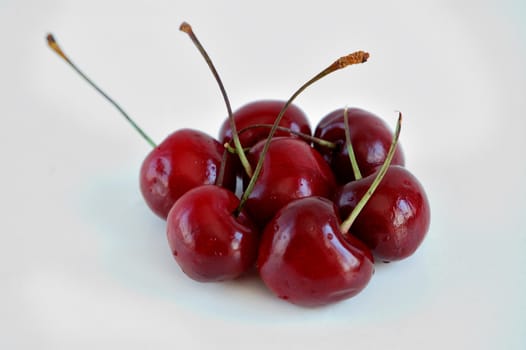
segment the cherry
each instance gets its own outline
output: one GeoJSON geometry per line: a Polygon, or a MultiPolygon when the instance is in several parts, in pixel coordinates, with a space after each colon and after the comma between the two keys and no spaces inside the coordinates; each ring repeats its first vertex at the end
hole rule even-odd
{"type": "MultiPolygon", "coordinates": [[[[270,220],[279,209],[292,200],[304,197],[315,196],[330,198],[336,189],[336,183],[330,169],[318,152],[306,143],[296,138],[279,137],[272,140],[264,161],[262,170],[246,203],[246,207],[252,218],[262,227],[270,220]]],[[[260,157],[265,141],[261,141],[249,150],[248,158],[253,165],[260,157]]]]}
{"type": "Polygon", "coordinates": [[[372,197],[384,177],[393,157],[400,131],[401,114],[386,159],[372,182],[345,221],[340,222],[334,203],[319,197],[311,197],[295,200],[280,209],[264,230],[259,251],[257,265],[260,275],[267,287],[279,297],[292,303],[304,306],[316,306],[338,301],[354,296],[366,286],[374,271],[374,262],[372,254],[365,245],[349,233],[349,229],[372,197]]]}
{"type": "MultiPolygon", "coordinates": [[[[422,242],[428,230],[430,222],[430,212],[429,203],[425,191],[415,176],[410,173],[406,168],[399,166],[390,166],[382,182],[379,186],[374,195],[369,201],[351,227],[353,233],[370,248],[377,259],[388,262],[403,259],[413,254],[422,242]]],[[[364,195],[376,175],[372,174],[356,181],[351,182],[340,188],[334,198],[340,217],[346,217],[356,207],[358,200],[364,195]]]]}
{"type": "Polygon", "coordinates": [[[349,298],[360,292],[368,283],[374,271],[373,257],[367,247],[357,239],[350,235],[344,237],[340,230],[340,223],[334,204],[326,198],[310,197],[292,201],[280,210],[269,223],[263,233],[257,263],[259,273],[263,281],[278,297],[302,306],[317,306],[349,298]]]}
{"type": "MultiPolygon", "coordinates": [[[[348,108],[349,132],[357,163],[362,175],[366,176],[374,173],[377,168],[383,164],[392,138],[392,133],[386,123],[379,117],[367,111],[357,108],[348,108]]],[[[322,154],[326,161],[330,164],[335,176],[339,183],[343,184],[356,179],[353,173],[349,156],[348,150],[345,146],[345,132],[344,113],[345,109],[339,109],[330,113],[319,122],[316,128],[314,135],[319,138],[333,142],[340,146],[335,149],[331,149],[319,144],[314,144],[314,147],[322,154]]],[[[392,162],[393,165],[405,165],[405,160],[401,147],[399,144],[392,162]]]]}
{"type": "MultiPolygon", "coordinates": [[[[368,52],[358,51],[345,56],[341,57],[310,79],[296,90],[287,101],[275,119],[266,140],[261,142],[261,151],[258,151],[258,145],[254,145],[254,151],[259,153],[258,160],[253,174],[241,198],[239,209],[243,209],[245,205],[249,205],[251,198],[253,203],[251,213],[259,218],[255,218],[259,225],[265,225],[264,221],[269,219],[271,214],[280,208],[270,202],[276,200],[271,195],[263,202],[256,200],[259,197],[258,192],[269,192],[270,186],[266,188],[264,183],[260,190],[256,189],[257,183],[259,176],[263,169],[265,163],[268,163],[265,158],[271,147],[271,144],[275,141],[274,136],[287,109],[291,105],[295,98],[301,94],[305,89],[317,81],[330,74],[351,65],[362,63],[366,62],[369,56],[368,52]],[[259,205],[259,209],[257,202],[268,204],[259,205]]],[[[311,153],[312,148],[301,140],[290,138],[284,138],[285,141],[278,140],[277,144],[287,144],[296,145],[301,152],[296,153],[291,149],[287,150],[289,160],[291,155],[295,155],[295,158],[307,157],[307,171],[318,169],[318,174],[310,174],[311,178],[306,178],[299,176],[295,178],[288,176],[287,182],[296,181],[296,184],[291,186],[282,181],[278,180],[266,181],[271,187],[272,181],[295,191],[288,193],[288,200],[318,194],[311,190],[311,181],[318,182],[320,174],[322,180],[319,187],[316,189],[317,185],[312,189],[324,191],[331,191],[332,174],[329,170],[325,176],[327,168],[323,170],[322,162],[319,161],[321,157],[314,151],[311,153]],[[302,186],[306,186],[306,190],[303,190],[302,186]]],[[[283,167],[289,167],[292,165],[283,162],[286,158],[285,153],[277,152],[283,154],[283,156],[276,156],[276,164],[281,169],[281,174],[286,176],[283,167]]],[[[276,171],[276,166],[272,167],[272,171],[268,165],[270,174],[276,171]]],[[[298,174],[304,173],[305,169],[298,168],[298,174]]],[[[280,205],[287,202],[285,198],[280,205]]],[[[269,175],[268,178],[271,179],[275,176],[269,175]]],[[[278,193],[284,192],[278,189],[278,193]]]]}
{"type": "MultiPolygon", "coordinates": [[[[257,224],[262,228],[274,215],[279,209],[292,200],[310,196],[319,196],[330,198],[336,189],[334,177],[329,167],[318,152],[305,142],[296,138],[284,137],[279,137],[272,139],[264,160],[262,169],[251,193],[246,203],[246,209],[257,224]]],[[[265,141],[261,141],[251,148],[247,156],[251,164],[255,164],[261,156],[265,141]]]]}
{"type": "MultiPolygon", "coordinates": [[[[202,282],[227,280],[237,278],[252,267],[257,255],[259,233],[250,219],[239,207],[240,201],[233,192],[215,185],[201,185],[183,194],[170,209],[167,221],[167,234],[169,246],[176,261],[184,272],[191,278],[202,282]]],[[[179,28],[188,34],[205,59],[213,73],[219,85],[229,112],[229,120],[233,121],[229,100],[220,78],[210,58],[194,33],[190,25],[185,22],[179,28]]],[[[239,154],[243,152],[238,139],[235,124],[233,130],[236,149],[239,154]]],[[[181,159],[180,164],[199,163],[191,159],[181,159]]],[[[188,145],[197,152],[202,150],[202,145],[188,145]]],[[[228,152],[218,143],[217,144],[223,155],[228,156],[228,152]]],[[[188,179],[195,180],[193,174],[188,179]]]]}
{"type": "Polygon", "coordinates": [[[169,245],[175,259],[185,274],[195,280],[203,282],[212,281],[222,281],[236,278],[253,267],[257,254],[259,233],[247,215],[243,211],[236,217],[232,214],[239,205],[239,200],[231,191],[215,185],[204,185],[193,189],[184,194],[174,205],[170,211],[167,220],[167,234],[169,245]]]}
{"type": "Polygon", "coordinates": [[[52,35],[48,34],[47,38],[48,46],[70,65],[80,76],[94,88],[119,111],[138,133],[154,148],[148,155],[143,162],[140,173],[140,183],[141,191],[146,202],[153,212],[162,218],[166,218],[171,207],[180,196],[190,189],[199,185],[216,183],[221,172],[225,177],[219,181],[229,188],[235,189],[236,183],[235,175],[237,171],[236,166],[229,157],[222,163],[224,147],[211,137],[199,131],[187,129],[177,131],[170,135],[158,147],[151,139],[120,106],[83,73],[65,54],[52,35]],[[225,170],[220,172],[220,167],[224,163],[225,170]]]}
{"type": "MultiPolygon", "coordinates": [[[[236,126],[240,129],[245,129],[256,124],[273,124],[277,116],[285,105],[286,101],[272,100],[262,100],[249,103],[236,110],[233,114],[236,126]]],[[[294,104],[291,104],[280,121],[279,126],[289,129],[293,132],[299,132],[304,134],[311,135],[311,130],[308,119],[302,110],[294,104]]],[[[267,138],[270,130],[265,128],[255,128],[239,134],[241,144],[245,147],[251,147],[258,142],[267,138]]],[[[228,118],[221,127],[219,134],[219,139],[222,143],[229,142],[232,137],[232,131],[228,118]]],[[[294,136],[293,133],[282,130],[277,130],[274,136],[294,136]]]]}
{"type": "MultiPolygon", "coordinates": [[[[180,129],[169,136],[158,146],[151,151],[143,161],[140,172],[140,188],[146,202],[153,212],[165,220],[172,206],[179,197],[192,188],[206,184],[215,184],[218,179],[224,151],[224,147],[216,140],[201,131],[189,129],[180,129]]],[[[235,177],[236,169],[230,159],[226,164],[223,185],[229,189],[235,190],[236,181],[235,177]]]]}

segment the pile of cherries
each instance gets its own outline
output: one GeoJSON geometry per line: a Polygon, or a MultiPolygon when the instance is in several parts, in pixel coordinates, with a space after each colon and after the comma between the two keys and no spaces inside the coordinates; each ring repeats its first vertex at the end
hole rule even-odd
{"type": "Polygon", "coordinates": [[[172,254],[184,273],[194,280],[205,282],[235,279],[256,268],[265,285],[278,297],[298,305],[317,306],[350,298],[364,289],[374,273],[374,261],[389,262],[407,258],[419,247],[429,229],[430,213],[429,204],[422,185],[405,167],[404,153],[397,142],[400,131],[401,113],[394,134],[383,120],[371,113],[357,108],[340,108],[328,114],[320,120],[313,133],[304,112],[291,102],[307,87],[324,76],[349,65],[365,62],[370,55],[361,51],[342,57],[304,84],[287,101],[265,100],[250,103],[232,112],[226,92],[211,61],[188,24],[183,22],[180,29],[188,34],[205,59],[218,83],[226,103],[228,115],[216,139],[198,130],[188,129],[177,130],[157,145],[134,123],[122,109],[79,70],[64,53],[50,34],[47,38],[49,46],[116,107],[153,147],[143,162],[140,172],[140,187],[146,203],[153,212],[167,221],[167,237],[172,254]]]}

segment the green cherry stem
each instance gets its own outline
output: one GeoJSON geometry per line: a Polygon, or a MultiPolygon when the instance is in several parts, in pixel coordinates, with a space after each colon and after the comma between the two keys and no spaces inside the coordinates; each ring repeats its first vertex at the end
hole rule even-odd
{"type": "Polygon", "coordinates": [[[348,110],[347,105],[344,110],[344,126],[346,142],[346,145],[352,168],[355,179],[358,180],[362,178],[362,175],[360,171],[352,144],[350,134],[350,128],[348,118],[348,110]]]}
{"type": "Polygon", "coordinates": [[[273,137],[285,112],[295,99],[299,95],[312,84],[326,76],[336,71],[352,65],[366,62],[369,57],[369,53],[362,51],[357,51],[346,56],[341,57],[335,61],[330,65],[305,83],[295,92],[292,95],[285,104],[276,118],[267,138],[259,157],[258,162],[249,183],[240,200],[240,203],[235,213],[236,217],[240,213],[254,188],[256,182],[262,169],[265,157],[273,137]]]}
{"type": "Polygon", "coordinates": [[[107,100],[111,104],[116,108],[131,125],[154,149],[157,146],[153,140],[143,131],[127,113],[123,110],[121,106],[117,103],[102,90],[73,63],[60,47],[52,34],[48,34],[46,38],[49,47],[56,53],[67,63],[89,84],[107,100]]]}
{"type": "Polygon", "coordinates": [[[375,191],[381,182],[385,175],[390,165],[395,152],[401,128],[402,118],[401,112],[399,112],[398,120],[391,144],[387,155],[385,160],[372,183],[368,190],[358,202],[356,206],[352,211],[346,220],[342,223],[340,227],[340,231],[345,235],[347,234],[350,228],[375,191]]]}
{"type": "Polygon", "coordinates": [[[229,99],[221,79],[210,57],[202,45],[193,31],[191,26],[187,22],[183,22],[179,29],[188,35],[205,60],[215,79],[218,84],[226,106],[229,120],[232,132],[232,136],[235,147],[243,167],[249,177],[252,177],[253,173],[251,166],[243,150],[236,127],[229,99]]]}
{"type": "MultiPolygon", "coordinates": [[[[236,148],[231,146],[229,142],[225,142],[223,146],[227,152],[227,153],[236,154],[237,154],[237,152],[236,148]]],[[[244,153],[245,152],[248,152],[250,149],[248,146],[247,148],[243,148],[244,153]]]]}
{"type": "MultiPolygon", "coordinates": [[[[331,149],[334,149],[338,146],[334,143],[308,134],[307,134],[284,127],[278,125],[277,130],[287,132],[298,136],[304,140],[312,142],[324,147],[331,149]]],[[[273,124],[254,124],[239,130],[239,136],[246,132],[252,129],[263,128],[267,128],[271,129],[273,126],[273,124]]]]}

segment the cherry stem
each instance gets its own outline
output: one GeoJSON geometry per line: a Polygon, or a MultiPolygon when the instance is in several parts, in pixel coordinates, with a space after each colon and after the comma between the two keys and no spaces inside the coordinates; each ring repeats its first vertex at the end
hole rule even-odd
{"type": "Polygon", "coordinates": [[[225,172],[226,168],[226,164],[228,157],[229,151],[225,146],[222,156],[221,166],[219,170],[218,175],[216,179],[215,184],[217,186],[222,187],[224,180],[225,172]]]}
{"type": "Polygon", "coordinates": [[[349,108],[345,107],[344,112],[344,128],[345,132],[346,144],[347,149],[353,172],[355,179],[358,180],[362,178],[362,175],[360,171],[352,144],[350,134],[350,128],[348,118],[348,109],[349,108]]]}
{"type": "MultiPolygon", "coordinates": [[[[237,154],[237,150],[233,147],[227,142],[222,146],[224,146],[226,151],[232,154],[237,154]]],[[[244,153],[245,152],[250,150],[250,148],[243,148],[244,153]]]]}
{"type": "Polygon", "coordinates": [[[75,65],[63,51],[58,44],[52,34],[48,34],[46,38],[49,47],[56,53],[67,63],[89,84],[120,112],[124,117],[139,134],[154,148],[158,145],[151,139],[119,105],[102,90],[88,77],[75,65]]]}
{"type": "Polygon", "coordinates": [[[300,95],[304,90],[317,81],[330,74],[346,67],[352,65],[366,62],[369,57],[369,53],[362,51],[357,51],[346,56],[341,57],[335,61],[329,66],[302,85],[289,99],[285,104],[276,118],[267,138],[262,150],[252,177],[247,187],[240,200],[240,203],[234,214],[237,216],[242,210],[254,188],[256,182],[262,169],[265,157],[273,137],[277,130],[283,116],[288,108],[299,94],[300,95]]]}
{"type": "MultiPolygon", "coordinates": [[[[336,143],[331,142],[317,137],[287,128],[278,125],[277,130],[291,133],[298,136],[303,139],[317,144],[324,147],[328,148],[333,149],[337,147],[336,143]]],[[[272,128],[274,124],[254,124],[239,130],[239,136],[246,132],[252,129],[261,128],[272,128]]]]}
{"type": "Polygon", "coordinates": [[[229,99],[221,79],[210,57],[194,33],[190,24],[183,22],[179,29],[188,35],[205,60],[215,79],[218,84],[226,106],[229,120],[232,132],[232,136],[237,153],[244,168],[248,176],[251,177],[253,173],[252,168],[243,150],[237,131],[229,99]]]}
{"type": "Polygon", "coordinates": [[[369,188],[359,201],[346,220],[340,225],[340,230],[343,234],[347,234],[356,219],[371,197],[381,182],[385,175],[390,165],[395,152],[401,128],[402,116],[401,112],[399,112],[398,120],[391,144],[387,155],[385,160],[369,188]]]}

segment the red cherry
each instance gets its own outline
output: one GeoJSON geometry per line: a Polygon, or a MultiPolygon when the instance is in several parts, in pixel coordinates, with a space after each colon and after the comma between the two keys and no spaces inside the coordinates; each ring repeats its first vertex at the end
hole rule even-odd
{"type": "Polygon", "coordinates": [[[368,283],[374,271],[373,257],[367,247],[357,239],[348,234],[345,239],[340,230],[340,223],[334,204],[326,199],[318,197],[309,197],[293,201],[281,209],[265,228],[260,246],[257,264],[260,275],[266,285],[279,297],[295,304],[306,306],[317,306],[350,298],[360,292],[368,283]]]}
{"type": "Polygon", "coordinates": [[[230,191],[221,187],[213,185],[203,185],[189,191],[179,198],[170,211],[167,220],[167,235],[170,248],[175,259],[185,274],[195,280],[203,282],[228,280],[238,277],[253,267],[257,254],[259,234],[250,219],[242,211],[236,218],[233,214],[239,204],[239,199],[230,191]]]}
{"type": "MultiPolygon", "coordinates": [[[[281,137],[272,139],[258,178],[253,189],[248,198],[246,205],[247,211],[261,229],[274,215],[279,209],[294,199],[312,196],[318,196],[330,198],[336,189],[336,183],[329,167],[318,152],[305,142],[295,138],[281,137]]],[[[265,141],[261,141],[248,152],[249,160],[254,166],[257,162],[264,146],[265,141]]]]}
{"type": "MultiPolygon", "coordinates": [[[[135,122],[122,108],[79,69],[62,50],[52,35],[48,34],[46,38],[49,47],[63,59],[88,83],[94,88],[110,103],[114,106],[131,125],[153,148],[141,165],[140,182],[141,191],[146,202],[153,212],[165,219],[174,202],[184,193],[190,189],[203,184],[215,184],[219,176],[224,149],[222,145],[211,137],[199,131],[187,129],[176,131],[165,139],[161,144],[157,145],[135,122]]],[[[236,167],[230,157],[226,157],[224,176],[222,183],[228,188],[235,189],[236,183],[236,167]]]]}
{"type": "MultiPolygon", "coordinates": [[[[376,171],[378,167],[382,165],[385,160],[392,138],[392,133],[387,125],[381,118],[367,111],[357,108],[348,108],[348,114],[350,135],[358,166],[363,176],[366,176],[376,171]]],[[[345,145],[345,136],[344,109],[338,109],[325,116],[319,123],[315,131],[315,136],[325,140],[333,142],[339,145],[335,150],[316,144],[314,146],[323,156],[330,165],[339,183],[344,184],[355,179],[352,169],[347,148],[345,145]]],[[[401,148],[399,144],[392,160],[392,165],[404,165],[406,162],[401,148]]]]}
{"type": "MultiPolygon", "coordinates": [[[[377,259],[388,262],[403,259],[413,254],[422,242],[428,230],[430,222],[430,207],[425,191],[417,179],[406,168],[399,166],[390,166],[378,187],[354,222],[351,227],[352,232],[370,248],[377,259]]],[[[347,217],[370,186],[376,175],[372,174],[359,180],[350,182],[342,187],[335,195],[335,202],[341,218],[347,217]]]]}
{"type": "MultiPolygon", "coordinates": [[[[276,118],[286,103],[285,101],[271,100],[262,100],[247,104],[236,110],[233,114],[237,129],[241,130],[247,127],[258,124],[273,124],[276,118]]],[[[311,135],[311,130],[308,119],[302,110],[291,103],[278,125],[304,134],[311,135]]],[[[265,128],[255,128],[239,134],[241,144],[245,147],[250,147],[262,140],[266,139],[271,129],[265,128]]],[[[224,121],[219,133],[219,139],[222,143],[229,142],[232,137],[232,131],[228,119],[224,121]]],[[[295,136],[285,131],[277,130],[274,136],[295,136]]]]}
{"type": "MultiPolygon", "coordinates": [[[[219,142],[203,132],[190,129],[181,129],[171,134],[160,144],[151,151],[143,162],[140,172],[140,183],[141,191],[146,202],[153,212],[165,220],[169,211],[177,199],[190,189],[205,184],[215,184],[220,170],[224,148],[219,142]]],[[[235,190],[235,176],[236,170],[228,161],[225,170],[224,187],[235,190]]]]}
{"type": "Polygon", "coordinates": [[[369,57],[369,53],[362,51],[357,51],[348,55],[340,57],[327,67],[315,75],[302,85],[292,94],[276,117],[265,141],[260,141],[260,152],[257,143],[250,152],[253,157],[252,162],[255,162],[254,154],[260,153],[253,173],[240,200],[240,210],[252,200],[252,209],[248,209],[255,221],[261,226],[278,210],[280,206],[294,199],[315,195],[324,196],[333,191],[334,183],[334,178],[329,168],[323,166],[324,162],[322,157],[309,146],[302,141],[291,138],[275,139],[274,136],[285,113],[294,100],[307,88],[324,77],[334,72],[349,66],[366,62],[369,57]],[[281,147],[282,151],[276,153],[273,166],[267,155],[267,150],[269,152],[273,142],[282,145],[290,143],[291,148],[281,147]],[[267,166],[266,180],[260,181],[261,171],[267,166]],[[281,176],[274,177],[272,173],[280,172],[281,176]],[[302,161],[304,157],[309,158],[307,162],[302,161]],[[284,168],[291,170],[288,175],[284,168]],[[280,203],[276,203],[278,199],[280,203]]]}

